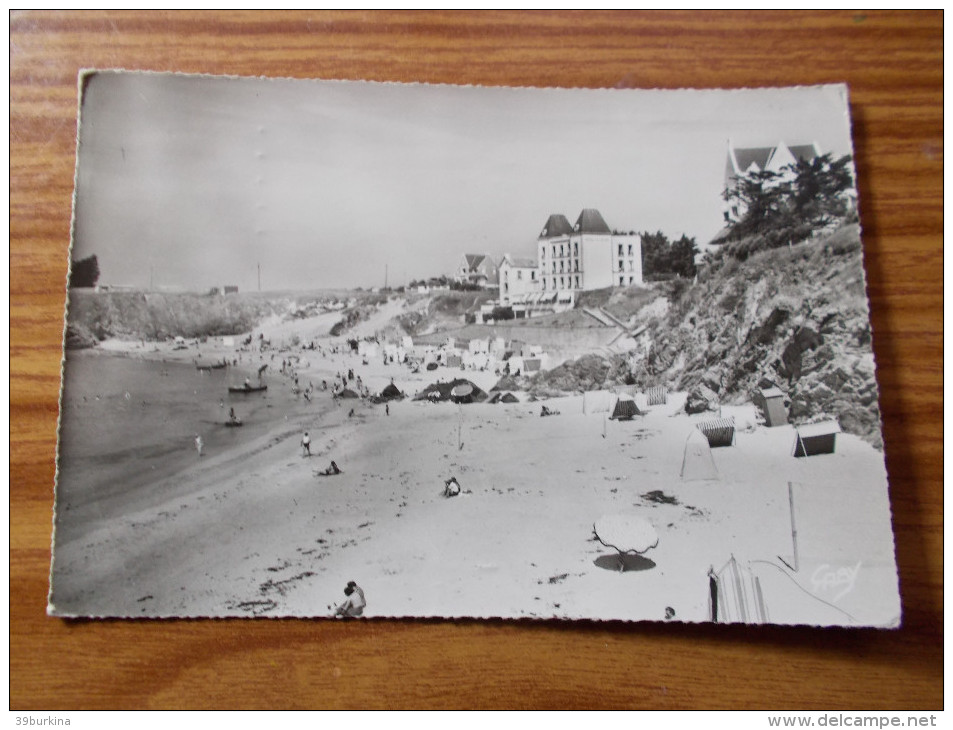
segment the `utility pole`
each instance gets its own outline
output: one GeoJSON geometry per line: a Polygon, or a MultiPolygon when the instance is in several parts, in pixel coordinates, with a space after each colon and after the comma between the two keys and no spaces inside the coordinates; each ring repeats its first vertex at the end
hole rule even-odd
{"type": "Polygon", "coordinates": [[[794,570],[796,573],[799,569],[799,560],[797,538],[797,533],[795,519],[795,513],[793,491],[793,483],[789,481],[788,484],[790,513],[792,537],[793,548],[794,570]]]}

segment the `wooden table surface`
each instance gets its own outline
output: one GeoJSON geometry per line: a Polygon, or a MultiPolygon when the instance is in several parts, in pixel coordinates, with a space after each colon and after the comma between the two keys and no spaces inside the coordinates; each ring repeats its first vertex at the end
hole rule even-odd
{"type": "Polygon", "coordinates": [[[12,709],[224,708],[536,708],[937,709],[942,707],[942,316],[943,16],[939,12],[742,12],[738,13],[508,12],[12,12],[10,16],[11,411],[10,700],[12,709]],[[46,617],[60,361],[75,153],[77,71],[84,66],[223,74],[531,86],[674,88],[802,85],[845,81],[850,84],[864,239],[904,614],[898,631],[577,622],[390,620],[344,623],[325,620],[69,621],[46,617]]]}

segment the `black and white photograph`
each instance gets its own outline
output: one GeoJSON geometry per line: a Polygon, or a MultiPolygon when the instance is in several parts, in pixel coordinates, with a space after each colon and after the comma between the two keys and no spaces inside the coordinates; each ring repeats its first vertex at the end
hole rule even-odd
{"type": "Polygon", "coordinates": [[[868,303],[848,86],[678,90],[517,88],[227,77],[90,70],[81,76],[48,614],[63,617],[324,617],[334,620],[410,617],[701,622],[897,628],[901,610],[868,303]]]}

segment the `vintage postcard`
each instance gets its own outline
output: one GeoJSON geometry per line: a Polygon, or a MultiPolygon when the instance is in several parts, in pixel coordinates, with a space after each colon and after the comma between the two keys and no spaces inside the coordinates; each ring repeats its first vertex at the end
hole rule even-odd
{"type": "Polygon", "coordinates": [[[847,88],[841,85],[753,90],[614,90],[494,88],[197,76],[109,71],[82,75],[59,439],[49,614],[64,617],[485,617],[897,627],[901,613],[864,270],[847,88]]]}

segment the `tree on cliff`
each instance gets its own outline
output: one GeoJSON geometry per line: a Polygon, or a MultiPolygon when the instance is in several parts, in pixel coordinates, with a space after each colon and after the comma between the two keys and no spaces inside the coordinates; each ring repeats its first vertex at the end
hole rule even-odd
{"type": "Polygon", "coordinates": [[[698,252],[694,238],[690,238],[683,234],[679,240],[673,243],[668,238],[663,232],[659,231],[653,234],[646,232],[641,234],[642,242],[642,253],[643,275],[646,279],[668,278],[672,276],[692,277],[695,273],[695,256],[698,252]]]}
{"type": "Polygon", "coordinates": [[[739,177],[724,193],[725,199],[744,212],[739,220],[732,222],[722,240],[735,241],[750,236],[762,236],[766,248],[804,240],[815,231],[847,215],[851,207],[849,193],[854,188],[850,154],[835,160],[829,153],[810,160],[799,159],[779,172],[759,171],[739,177]]]}
{"type": "Polygon", "coordinates": [[[71,268],[69,279],[69,284],[70,288],[94,288],[100,275],[100,271],[96,254],[89,257],[73,262],[71,268]]]}

